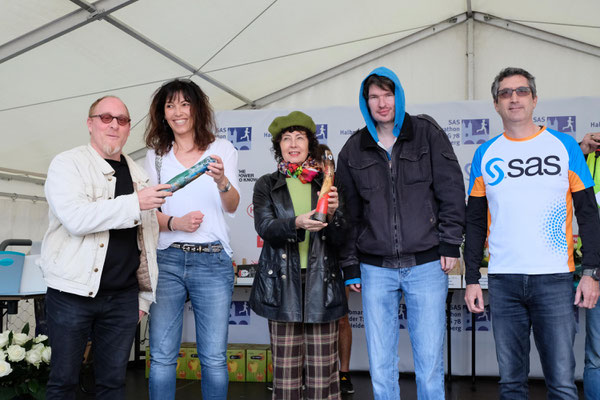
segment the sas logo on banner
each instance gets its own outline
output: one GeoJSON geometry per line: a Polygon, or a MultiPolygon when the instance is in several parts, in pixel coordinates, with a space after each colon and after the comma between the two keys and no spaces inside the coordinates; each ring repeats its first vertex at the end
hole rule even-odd
{"type": "Polygon", "coordinates": [[[461,123],[461,128],[462,138],[463,144],[481,144],[485,142],[489,139],[489,119],[463,119],[461,123]]]}
{"type": "Polygon", "coordinates": [[[547,127],[554,130],[561,132],[566,133],[575,138],[576,132],[576,116],[546,116],[547,127]]]}
{"type": "Polygon", "coordinates": [[[466,163],[463,168],[465,180],[466,180],[468,183],[470,179],[471,167],[472,163],[466,163]]]}
{"type": "Polygon", "coordinates": [[[486,163],[484,169],[490,179],[489,185],[494,186],[502,182],[505,177],[514,178],[518,178],[522,176],[528,176],[559,175],[562,169],[560,163],[560,158],[555,155],[549,155],[543,159],[540,157],[531,157],[526,160],[516,158],[511,160],[506,163],[502,158],[493,158],[486,163]]]}
{"type": "Polygon", "coordinates": [[[247,207],[247,211],[246,209],[248,216],[250,216],[252,218],[254,218],[254,214],[253,203],[252,203],[247,207]]]}
{"type": "Polygon", "coordinates": [[[398,310],[399,328],[402,329],[407,329],[408,322],[407,313],[407,308],[405,304],[400,304],[399,311],[398,310]]]}
{"type": "Polygon", "coordinates": [[[327,144],[328,132],[328,125],[326,124],[316,124],[316,137],[320,144],[327,144]]]}
{"type": "Polygon", "coordinates": [[[461,143],[461,129],[462,125],[460,119],[452,119],[448,121],[448,125],[442,128],[447,135],[453,147],[454,146],[459,146],[461,143]]]}
{"type": "Polygon", "coordinates": [[[232,301],[230,306],[229,325],[250,325],[250,312],[249,303],[246,301],[232,301]]]}
{"type": "Polygon", "coordinates": [[[238,150],[250,150],[251,148],[252,127],[228,127],[227,130],[227,135],[228,139],[234,146],[238,150]]]}
{"type": "Polygon", "coordinates": [[[259,236],[257,234],[257,248],[262,248],[264,244],[264,240],[259,236]]]}
{"type": "MultiPolygon", "coordinates": [[[[491,314],[489,305],[484,306],[484,312],[479,314],[475,314],[475,327],[476,331],[491,331],[491,314]]],[[[471,331],[472,327],[471,316],[473,315],[468,310],[466,305],[463,305],[464,311],[463,309],[464,323],[465,331],[471,331]]]]}

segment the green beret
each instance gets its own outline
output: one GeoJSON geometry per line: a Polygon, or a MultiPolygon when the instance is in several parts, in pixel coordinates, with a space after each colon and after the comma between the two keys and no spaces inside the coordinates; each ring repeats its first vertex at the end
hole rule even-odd
{"type": "Polygon", "coordinates": [[[294,111],[286,116],[282,116],[275,118],[269,126],[268,130],[274,138],[287,128],[294,126],[300,126],[305,128],[314,134],[316,133],[316,126],[314,122],[311,117],[299,111],[294,111]]]}

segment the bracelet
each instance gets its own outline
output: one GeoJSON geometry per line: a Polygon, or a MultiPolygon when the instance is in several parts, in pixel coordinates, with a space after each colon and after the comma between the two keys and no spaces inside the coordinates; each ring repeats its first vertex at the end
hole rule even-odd
{"type": "Polygon", "coordinates": [[[223,193],[228,192],[231,188],[232,186],[230,181],[228,181],[228,182],[224,189],[221,189],[217,187],[219,191],[219,192],[223,193]]]}
{"type": "Polygon", "coordinates": [[[168,230],[172,232],[176,230],[174,228],[173,230],[172,223],[174,216],[170,216],[168,220],[167,225],[168,230]]]}

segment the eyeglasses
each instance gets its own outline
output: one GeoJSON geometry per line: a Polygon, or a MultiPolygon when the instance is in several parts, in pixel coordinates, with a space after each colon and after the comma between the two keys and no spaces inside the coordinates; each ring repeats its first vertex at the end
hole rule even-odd
{"type": "Polygon", "coordinates": [[[131,119],[125,116],[112,116],[111,114],[107,113],[102,113],[104,114],[96,115],[90,115],[90,118],[97,117],[99,117],[102,122],[106,124],[107,124],[111,123],[113,119],[116,119],[118,124],[122,126],[124,126],[130,123],[131,119]]]}
{"type": "Polygon", "coordinates": [[[523,97],[527,96],[532,92],[530,87],[526,87],[522,86],[524,87],[519,87],[515,89],[506,88],[498,91],[497,94],[498,97],[504,99],[510,99],[512,96],[513,92],[517,92],[516,93],[518,97],[523,97]]]}

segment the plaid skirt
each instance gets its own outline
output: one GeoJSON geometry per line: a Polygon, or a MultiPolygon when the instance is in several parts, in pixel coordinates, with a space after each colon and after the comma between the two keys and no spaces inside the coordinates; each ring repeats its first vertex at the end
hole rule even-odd
{"type": "Polygon", "coordinates": [[[269,325],[273,362],[273,399],[280,400],[299,400],[305,398],[311,400],[341,400],[339,385],[338,360],[338,321],[312,324],[285,322],[280,322],[269,320],[269,325]],[[306,389],[303,390],[302,374],[304,366],[306,366],[306,389]]]}

